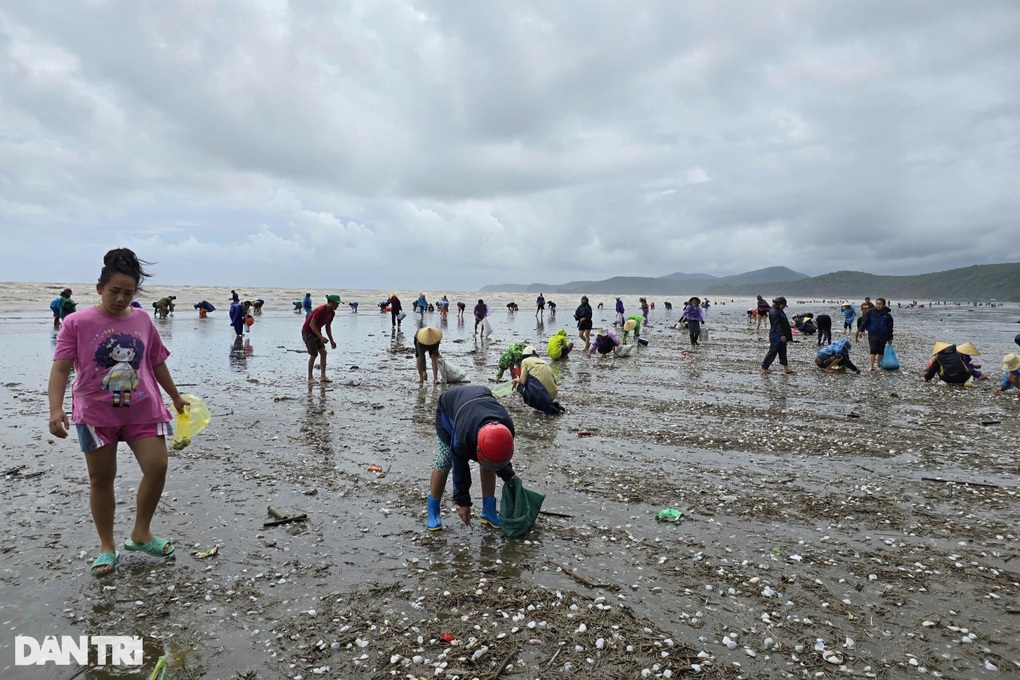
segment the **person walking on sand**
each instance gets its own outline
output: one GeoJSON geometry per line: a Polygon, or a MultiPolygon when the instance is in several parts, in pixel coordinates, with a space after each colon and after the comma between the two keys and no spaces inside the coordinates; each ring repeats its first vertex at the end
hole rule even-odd
{"type": "MultiPolygon", "coordinates": [[[[301,306],[304,311],[306,319],[311,313],[313,308],[313,304],[312,297],[310,292],[306,292],[306,294],[302,300],[301,306]]],[[[234,303],[239,301],[235,293],[234,303]]]]}
{"type": "Polygon", "coordinates": [[[762,295],[757,295],[756,305],[757,321],[756,331],[761,329],[764,320],[770,320],[770,313],[772,308],[762,295]]]}
{"type": "Polygon", "coordinates": [[[170,398],[179,414],[190,404],[179,394],[166,363],[169,353],[148,313],[130,304],[147,274],[134,252],[126,248],[107,251],[96,288],[101,300],[98,305],[67,318],[58,336],[48,383],[49,432],[60,439],[67,438],[70,422],[74,422],[88,470],[90,509],[100,541],[100,553],[91,564],[90,575],[101,578],[115,571],[119,557],[114,538],[116,458],[118,442],[125,441],[134,454],[143,475],[137,490],[135,521],[129,537],[123,543],[125,550],[142,552],[157,557],[168,557],[175,551],[172,541],[153,535],[151,521],[164,489],[168,460],[166,437],[172,434],[171,414],[164,404],[159,388],[170,398]],[[77,376],[72,387],[72,412],[70,421],[63,407],[69,376],[73,367],[77,376]]]}
{"type": "Polygon", "coordinates": [[[544,293],[540,293],[536,299],[536,318],[544,319],[544,312],[546,304],[544,293]]]}
{"type": "Polygon", "coordinates": [[[648,321],[649,309],[649,305],[645,297],[639,297],[639,305],[642,317],[646,325],[648,321]]]}
{"type": "Polygon", "coordinates": [[[423,384],[427,378],[426,359],[426,353],[431,359],[434,384],[439,384],[438,375],[438,361],[440,357],[439,346],[443,336],[440,329],[429,326],[424,326],[417,331],[414,336],[414,347],[419,380],[419,384],[423,384]]]}
{"type": "Polygon", "coordinates": [[[465,525],[470,525],[472,503],[470,493],[472,482],[470,460],[478,463],[482,497],[481,523],[486,526],[500,527],[495,491],[495,477],[500,477],[506,484],[516,476],[510,461],[514,453],[515,426],[509,414],[488,389],[480,386],[452,387],[442,394],[437,403],[435,421],[437,451],[430,478],[427,502],[427,530],[436,531],[442,529],[441,500],[451,468],[454,476],[453,499],[458,507],[458,516],[465,525]]]}
{"type": "Polygon", "coordinates": [[[767,374],[771,365],[778,355],[780,365],[783,367],[785,373],[790,374],[796,372],[788,367],[787,344],[793,340],[792,331],[789,321],[785,313],[787,302],[785,297],[779,296],[773,300],[773,306],[769,313],[769,329],[770,348],[763,361],[760,368],[761,373],[767,374]]]}
{"type": "Polygon", "coordinates": [[[691,344],[692,347],[699,346],[699,341],[701,334],[701,327],[704,322],[704,315],[701,305],[701,299],[695,296],[690,299],[686,304],[680,320],[686,320],[691,344]]]}
{"type": "Polygon", "coordinates": [[[402,318],[402,305],[399,298],[395,292],[392,292],[383,307],[389,305],[391,316],[391,328],[399,328],[402,318]]]}
{"type": "Polygon", "coordinates": [[[331,294],[326,296],[327,304],[315,308],[310,315],[306,318],[301,330],[301,335],[309,355],[308,364],[308,384],[314,383],[313,373],[316,357],[320,363],[320,382],[325,383],[332,382],[326,375],[327,352],[326,347],[326,337],[328,337],[331,349],[336,349],[337,345],[333,338],[331,331],[331,324],[338,308],[342,301],[339,295],[331,294]],[[324,337],[322,331],[325,326],[326,336],[324,337]]]}
{"type": "Polygon", "coordinates": [[[428,306],[426,296],[424,292],[420,292],[416,302],[416,311],[419,313],[422,324],[424,320],[424,315],[428,306]]]}
{"type": "Polygon", "coordinates": [[[842,303],[840,308],[843,315],[843,329],[844,335],[853,332],[854,328],[854,321],[857,315],[856,310],[851,302],[847,300],[842,303]]]}
{"type": "Polygon", "coordinates": [[[587,296],[581,296],[579,306],[575,309],[574,318],[577,322],[578,334],[579,338],[585,342],[584,351],[589,351],[591,342],[590,337],[593,325],[592,320],[593,316],[593,312],[587,296]]]}
{"type": "Polygon", "coordinates": [[[622,326],[625,322],[624,316],[625,312],[625,308],[623,303],[621,297],[617,296],[615,303],[615,308],[616,318],[613,324],[617,326],[622,326]]]}
{"type": "Polygon", "coordinates": [[[874,307],[867,310],[862,317],[860,330],[858,330],[856,337],[859,341],[864,332],[868,333],[869,353],[868,371],[874,371],[883,354],[887,345],[892,345],[893,341],[894,324],[892,315],[887,307],[885,298],[880,297],[875,300],[874,307]]]}

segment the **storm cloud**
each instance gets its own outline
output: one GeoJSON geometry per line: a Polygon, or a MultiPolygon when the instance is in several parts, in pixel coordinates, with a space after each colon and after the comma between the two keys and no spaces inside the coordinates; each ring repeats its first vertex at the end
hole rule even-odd
{"type": "Polygon", "coordinates": [[[557,282],[681,271],[725,275],[779,264],[812,275],[844,268],[899,275],[1020,259],[1020,6],[1013,2],[651,2],[647,3],[203,2],[8,2],[0,14],[0,279],[83,281],[94,279],[106,248],[125,245],[154,261],[159,283],[469,290],[494,282],[557,282]]]}

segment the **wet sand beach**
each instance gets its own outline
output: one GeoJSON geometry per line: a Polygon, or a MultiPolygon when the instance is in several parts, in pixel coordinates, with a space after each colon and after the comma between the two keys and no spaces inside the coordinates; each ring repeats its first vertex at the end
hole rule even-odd
{"type": "MultiPolygon", "coordinates": [[[[214,419],[187,449],[171,452],[167,486],[152,527],[178,545],[174,558],[165,561],[122,552],[117,572],[99,581],[87,573],[99,545],[88,510],[88,480],[77,442],[48,435],[46,386],[55,338],[47,305],[63,284],[0,285],[0,447],[3,457],[0,497],[8,522],[0,547],[0,677],[70,677],[77,669],[14,667],[14,635],[140,635],[145,641],[145,675],[129,668],[89,668],[82,678],[147,677],[160,654],[169,654],[173,678],[663,678],[1010,677],[1020,672],[1020,565],[1016,562],[1020,504],[1020,403],[1015,392],[993,396],[1003,354],[1016,351],[1018,306],[893,309],[901,371],[827,376],[814,367],[815,339],[800,337],[789,351],[795,375],[759,375],[767,335],[746,323],[747,299],[720,299],[707,313],[708,340],[694,352],[675,324],[682,306],[677,295],[669,313],[659,301],[642,336],[650,342],[626,359],[590,359],[578,352],[556,365],[564,416],[537,415],[515,395],[503,399],[519,433],[514,465],[526,486],[546,495],[543,517],[524,539],[457,521],[447,488],[442,532],[425,532],[425,494],[434,452],[434,408],[446,386],[418,385],[412,349],[414,291],[400,294],[409,315],[397,335],[375,305],[388,291],[335,291],[361,303],[357,315],[342,306],[332,327],[340,348],[328,354],[329,384],[308,385],[299,316],[289,310],[305,290],[266,290],[266,310],[239,344],[227,322],[228,289],[148,286],[144,306],[166,293],[178,295],[178,312],[156,324],[172,354],[168,364],[182,392],[203,397],[214,419]],[[966,389],[924,383],[920,372],[935,340],[976,343],[988,380],[966,389]],[[307,514],[308,521],[264,528],[270,503],[287,514],[307,514]],[[206,298],[219,309],[202,321],[190,305],[206,298]],[[663,507],[683,512],[679,524],[655,521],[663,507]],[[189,553],[215,546],[220,554],[201,560],[189,553]]],[[[426,313],[425,322],[443,328],[443,357],[467,370],[472,384],[494,385],[497,358],[508,343],[523,340],[540,347],[561,327],[576,341],[573,296],[551,295],[559,314],[537,325],[533,294],[461,294],[448,296],[468,303],[464,323],[426,313]],[[493,307],[491,339],[472,337],[471,306],[479,296],[493,307]],[[521,306],[514,316],[504,310],[511,299],[521,306]]],[[[127,537],[140,472],[124,445],[119,452],[117,535],[127,537]]],[[[590,295],[597,328],[612,322],[612,295],[590,295]]],[[[791,300],[790,310],[832,314],[838,338],[836,306],[791,300]]],[[[81,307],[96,301],[81,284],[72,286],[81,307]]],[[[866,342],[854,343],[853,360],[866,367],[866,342]]]]}

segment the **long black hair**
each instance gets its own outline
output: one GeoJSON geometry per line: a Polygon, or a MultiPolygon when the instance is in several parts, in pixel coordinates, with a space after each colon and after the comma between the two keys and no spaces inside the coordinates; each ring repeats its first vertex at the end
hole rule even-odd
{"type": "Polygon", "coordinates": [[[123,274],[131,277],[135,280],[137,288],[140,292],[142,281],[151,275],[143,269],[143,265],[151,265],[152,263],[139,259],[133,251],[127,248],[119,248],[108,251],[104,257],[104,266],[98,280],[99,285],[103,287],[108,283],[114,274],[123,274]]]}

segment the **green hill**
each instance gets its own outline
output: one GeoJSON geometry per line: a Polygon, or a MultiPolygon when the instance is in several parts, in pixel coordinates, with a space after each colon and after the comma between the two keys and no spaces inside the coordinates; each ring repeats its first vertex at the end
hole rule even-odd
{"type": "Polygon", "coordinates": [[[989,265],[979,265],[939,272],[910,276],[884,276],[854,271],[841,271],[795,281],[771,283],[766,286],[755,284],[709,287],[705,292],[710,294],[749,295],[760,294],[828,298],[869,295],[874,298],[880,296],[899,301],[914,300],[977,300],[1020,301],[1020,262],[989,265]]]}

